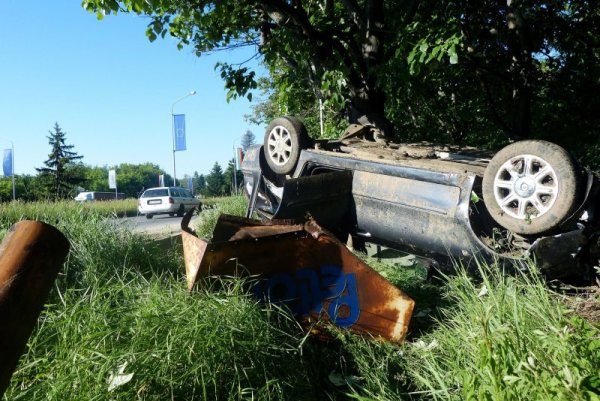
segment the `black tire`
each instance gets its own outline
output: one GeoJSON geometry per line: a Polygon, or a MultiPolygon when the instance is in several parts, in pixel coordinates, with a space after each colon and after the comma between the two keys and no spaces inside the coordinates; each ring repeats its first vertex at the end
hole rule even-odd
{"type": "Polygon", "coordinates": [[[263,150],[267,163],[272,171],[277,174],[289,174],[294,170],[299,159],[301,150],[309,147],[311,142],[310,138],[304,125],[298,119],[291,117],[281,117],[272,121],[269,125],[265,133],[263,150]]]}
{"type": "Polygon", "coordinates": [[[181,205],[177,212],[177,217],[183,217],[185,212],[184,207],[185,206],[181,205]]]}
{"type": "Polygon", "coordinates": [[[561,224],[573,213],[579,202],[581,190],[579,169],[571,156],[562,147],[550,142],[539,140],[524,140],[506,146],[492,158],[484,173],[482,189],[485,204],[493,219],[500,225],[517,234],[532,235],[550,232],[561,224]]]}
{"type": "Polygon", "coordinates": [[[145,215],[146,219],[152,219],[153,217],[153,215],[151,214],[147,214],[145,215]]]}

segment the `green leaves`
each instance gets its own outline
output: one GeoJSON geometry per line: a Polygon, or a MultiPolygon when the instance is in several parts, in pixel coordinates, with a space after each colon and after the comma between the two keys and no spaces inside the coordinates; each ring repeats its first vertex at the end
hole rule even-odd
{"type": "MultiPolygon", "coordinates": [[[[559,143],[572,151],[588,165],[600,166],[597,128],[600,124],[600,97],[596,96],[600,89],[600,54],[597,50],[599,2],[562,0],[551,2],[524,1],[507,3],[488,0],[477,2],[420,2],[392,0],[368,2],[381,11],[378,18],[365,11],[364,2],[346,1],[325,2],[181,0],[82,0],[82,6],[99,18],[119,12],[135,13],[148,18],[147,37],[151,42],[168,34],[175,38],[180,50],[191,44],[196,55],[254,45],[270,73],[269,104],[262,108],[277,116],[288,112],[300,115],[318,131],[318,98],[324,99],[326,108],[325,129],[332,136],[339,135],[348,103],[384,113],[402,135],[402,139],[464,143],[491,148],[499,147],[518,126],[531,126],[532,135],[559,143]],[[507,23],[508,7],[523,17],[525,41],[517,40],[507,23]],[[514,93],[525,93],[520,105],[515,104],[514,93]]],[[[257,79],[245,65],[221,66],[228,100],[243,96],[252,99],[257,79]]]]}
{"type": "Polygon", "coordinates": [[[438,38],[434,40],[429,37],[422,38],[414,45],[407,58],[407,62],[409,66],[410,75],[417,75],[420,73],[422,66],[427,65],[435,68],[437,64],[442,62],[446,56],[449,63],[453,65],[459,62],[458,50],[463,44],[464,39],[463,34],[455,33],[447,38],[438,38]]]}
{"type": "Polygon", "coordinates": [[[343,109],[349,101],[348,96],[348,84],[346,78],[346,74],[339,70],[328,70],[323,73],[321,80],[321,88],[322,94],[325,99],[324,105],[339,109],[343,109]]]}
{"type": "Polygon", "coordinates": [[[219,69],[221,78],[225,81],[225,87],[228,91],[227,92],[226,98],[228,102],[233,99],[244,96],[250,101],[252,100],[252,95],[251,90],[256,89],[258,85],[255,78],[256,73],[254,71],[250,71],[247,67],[239,67],[235,68],[231,65],[227,63],[222,63],[220,62],[216,64],[215,69],[219,69]]]}
{"type": "Polygon", "coordinates": [[[457,45],[453,44],[448,48],[447,52],[449,59],[450,64],[457,64],[458,62],[458,55],[456,50],[456,46],[457,45]]]}

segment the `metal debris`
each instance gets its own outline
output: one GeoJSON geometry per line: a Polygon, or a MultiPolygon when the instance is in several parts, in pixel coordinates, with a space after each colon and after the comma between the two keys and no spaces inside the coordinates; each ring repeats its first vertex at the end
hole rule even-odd
{"type": "Polygon", "coordinates": [[[287,305],[297,316],[313,321],[320,319],[354,331],[382,337],[399,343],[405,338],[415,302],[354,255],[338,240],[319,226],[312,218],[304,224],[290,224],[284,221],[273,220],[266,223],[250,219],[225,215],[220,216],[210,243],[200,239],[188,226],[192,214],[190,211],[182,221],[182,236],[188,288],[190,292],[198,282],[211,276],[259,275],[260,279],[254,287],[254,292],[258,297],[287,305]]]}
{"type": "Polygon", "coordinates": [[[69,249],[69,242],[58,229],[44,223],[33,221],[22,221],[12,226],[0,247],[0,398],[8,386],[13,372],[22,353],[55,279],[67,256],[69,249]]]}

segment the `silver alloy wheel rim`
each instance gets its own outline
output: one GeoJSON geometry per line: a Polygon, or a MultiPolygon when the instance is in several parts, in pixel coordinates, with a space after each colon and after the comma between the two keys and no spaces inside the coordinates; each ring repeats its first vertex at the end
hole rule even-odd
{"type": "Polygon", "coordinates": [[[526,154],[516,156],[505,162],[498,171],[494,180],[494,191],[495,199],[503,212],[514,218],[521,220],[533,219],[542,216],[552,208],[558,196],[558,181],[556,172],[550,164],[538,156],[526,154]]]}
{"type": "Polygon", "coordinates": [[[288,162],[290,160],[292,149],[292,138],[288,130],[282,126],[275,126],[268,135],[267,144],[269,157],[276,165],[281,166],[288,162]]]}

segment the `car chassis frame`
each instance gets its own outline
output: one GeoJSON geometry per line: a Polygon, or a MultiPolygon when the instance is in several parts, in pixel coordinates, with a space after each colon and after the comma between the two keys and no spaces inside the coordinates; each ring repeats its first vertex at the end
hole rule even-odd
{"type": "MultiPolygon", "coordinates": [[[[600,232],[597,212],[599,201],[599,182],[597,177],[589,171],[584,172],[584,193],[576,210],[549,234],[532,236],[514,236],[491,219],[481,196],[481,182],[488,160],[457,153],[444,153],[442,158],[406,158],[399,160],[369,154],[369,148],[363,150],[346,146],[341,141],[321,141],[312,149],[302,149],[294,171],[287,176],[273,174],[266,162],[262,144],[248,148],[242,166],[246,192],[250,199],[247,217],[256,212],[265,219],[288,219],[300,221],[310,214],[322,225],[338,235],[341,240],[350,235],[355,243],[370,242],[425,257],[440,267],[453,267],[457,262],[473,267],[477,262],[496,263],[508,267],[525,268],[533,258],[541,270],[554,277],[585,274],[597,260],[593,250],[600,232]],[[513,250],[499,249],[494,243],[494,235],[511,237],[521,245],[513,250]]],[[[373,149],[386,148],[380,145],[373,145],[373,149]]]]}

